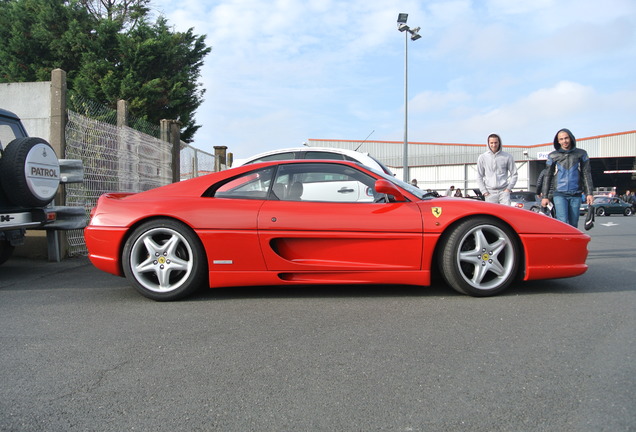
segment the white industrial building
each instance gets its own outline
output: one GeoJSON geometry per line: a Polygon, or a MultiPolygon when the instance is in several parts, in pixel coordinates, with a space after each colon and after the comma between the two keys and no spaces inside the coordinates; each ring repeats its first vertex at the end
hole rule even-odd
{"type": "MultiPolygon", "coordinates": [[[[444,192],[452,185],[474,196],[473,189],[477,188],[476,173],[476,163],[478,156],[488,149],[485,140],[483,144],[472,144],[413,142],[408,142],[408,179],[417,179],[419,188],[444,192]]],[[[591,159],[594,187],[603,190],[616,189],[618,193],[622,193],[627,189],[636,190],[636,130],[623,132],[577,139],[577,146],[587,151],[591,159]]],[[[390,168],[398,178],[402,179],[404,141],[363,141],[328,139],[309,139],[306,145],[320,147],[332,147],[352,149],[370,154],[390,168]]],[[[512,154],[516,161],[519,175],[515,190],[534,190],[539,173],[544,168],[547,155],[554,150],[553,142],[526,146],[507,145],[503,137],[503,149],[512,154]]]]}

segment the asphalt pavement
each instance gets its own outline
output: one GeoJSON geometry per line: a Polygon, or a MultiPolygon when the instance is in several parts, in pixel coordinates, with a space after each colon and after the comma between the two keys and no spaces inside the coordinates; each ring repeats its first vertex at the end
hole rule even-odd
{"type": "Polygon", "coordinates": [[[0,268],[0,431],[512,431],[636,431],[636,217],[597,217],[588,258],[589,272],[575,278],[517,284],[498,297],[474,298],[457,294],[440,282],[426,288],[395,286],[262,287],[204,290],[186,301],[161,304],[142,297],[123,279],[96,270],[85,257],[68,259],[60,263],[14,258],[0,268]]]}

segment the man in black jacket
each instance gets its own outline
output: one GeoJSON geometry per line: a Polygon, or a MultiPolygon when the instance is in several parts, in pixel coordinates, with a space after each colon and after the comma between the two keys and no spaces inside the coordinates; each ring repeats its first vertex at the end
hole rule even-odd
{"type": "Polygon", "coordinates": [[[552,184],[553,188],[552,196],[556,212],[556,218],[577,228],[580,214],[581,195],[584,191],[586,197],[586,201],[590,206],[593,201],[593,190],[590,161],[586,151],[576,147],[576,139],[568,129],[562,129],[555,134],[554,143],[555,150],[549,154],[546,164],[547,171],[543,180],[542,189],[543,196],[541,205],[546,207],[549,203],[548,195],[552,184]]]}

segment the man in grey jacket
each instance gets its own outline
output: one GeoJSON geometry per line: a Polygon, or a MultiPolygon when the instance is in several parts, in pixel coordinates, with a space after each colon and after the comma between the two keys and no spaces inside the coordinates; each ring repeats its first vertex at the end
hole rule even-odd
{"type": "Polygon", "coordinates": [[[500,137],[496,134],[492,134],[488,136],[488,150],[484,153],[480,155],[477,161],[477,182],[479,187],[487,202],[499,203],[507,205],[511,205],[510,194],[516,183],[518,176],[516,165],[512,155],[503,151],[500,137]]]}

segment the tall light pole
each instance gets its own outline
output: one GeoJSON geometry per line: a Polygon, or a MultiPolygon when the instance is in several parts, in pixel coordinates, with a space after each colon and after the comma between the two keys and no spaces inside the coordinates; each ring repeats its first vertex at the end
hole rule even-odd
{"type": "Polygon", "coordinates": [[[417,33],[420,31],[420,26],[412,29],[406,24],[409,15],[405,13],[399,13],[397,21],[398,30],[405,33],[405,52],[404,75],[404,94],[405,102],[404,111],[405,115],[404,122],[404,133],[403,156],[403,181],[409,183],[408,160],[408,43],[409,33],[412,42],[422,37],[417,33]]]}

